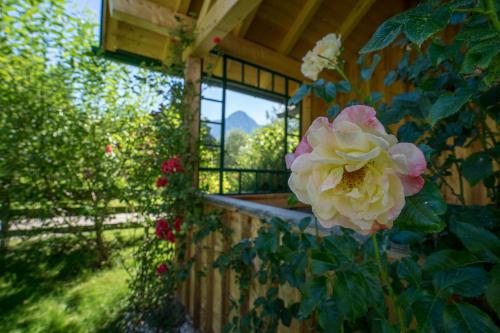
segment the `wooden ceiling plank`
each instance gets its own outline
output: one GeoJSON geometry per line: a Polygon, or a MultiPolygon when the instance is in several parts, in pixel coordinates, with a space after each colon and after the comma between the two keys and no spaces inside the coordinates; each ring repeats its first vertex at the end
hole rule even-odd
{"type": "Polygon", "coordinates": [[[166,36],[170,35],[173,30],[181,24],[187,26],[194,23],[192,19],[184,15],[176,13],[168,8],[146,0],[109,0],[110,16],[114,19],[125,22],[129,24],[153,31],[166,36]]]}
{"type": "Polygon", "coordinates": [[[344,41],[358,24],[368,11],[375,2],[375,0],[358,0],[349,13],[344,21],[342,22],[338,32],[341,36],[344,41]]]}
{"type": "Polygon", "coordinates": [[[305,29],[308,25],[324,0],[306,0],[304,5],[299,12],[285,36],[279,46],[278,51],[283,54],[287,55],[293,48],[305,29]]]}
{"type": "Polygon", "coordinates": [[[189,10],[191,4],[191,0],[177,0],[176,8],[176,12],[182,14],[187,14],[189,10]]]}
{"type": "Polygon", "coordinates": [[[239,37],[244,37],[247,33],[252,23],[253,22],[258,10],[258,6],[246,17],[244,21],[237,26],[234,30],[234,34],[239,37]]]}
{"type": "Polygon", "coordinates": [[[212,39],[216,36],[223,39],[259,5],[262,0],[217,0],[211,7],[206,14],[198,20],[196,27],[198,34],[192,46],[182,55],[185,60],[189,55],[200,56],[209,52],[214,46],[212,39]]]}

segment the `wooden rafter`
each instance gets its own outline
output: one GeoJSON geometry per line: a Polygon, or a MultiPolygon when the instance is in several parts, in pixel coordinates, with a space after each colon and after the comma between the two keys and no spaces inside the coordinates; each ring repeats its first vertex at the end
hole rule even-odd
{"type": "Polygon", "coordinates": [[[302,33],[309,23],[319,8],[323,1],[324,0],[306,0],[304,5],[299,12],[299,13],[293,22],[290,28],[283,39],[278,49],[279,52],[286,55],[291,51],[300,37],[302,33]]]}
{"type": "Polygon", "coordinates": [[[193,20],[185,15],[175,13],[168,8],[146,0],[109,0],[109,6],[110,16],[114,19],[149,30],[153,31],[166,36],[170,35],[173,29],[177,27],[181,24],[188,26],[193,24],[193,20]]]}
{"type": "Polygon", "coordinates": [[[341,36],[344,41],[358,24],[360,21],[366,14],[371,7],[375,2],[375,0],[360,0],[356,2],[356,3],[341,25],[338,32],[341,36]]]}
{"type": "Polygon", "coordinates": [[[191,3],[191,0],[177,0],[176,8],[176,12],[182,14],[187,14],[191,3]]]}
{"type": "Polygon", "coordinates": [[[244,21],[239,24],[234,30],[234,34],[239,37],[244,37],[247,33],[257,13],[258,9],[258,7],[257,7],[246,17],[244,21]]]}
{"type": "Polygon", "coordinates": [[[184,58],[190,55],[198,56],[208,53],[214,46],[212,39],[216,36],[222,39],[226,36],[256,8],[262,0],[217,0],[210,8],[204,16],[200,17],[197,23],[196,28],[198,35],[192,47],[183,54],[184,58]]]}
{"type": "MultiPolygon", "coordinates": [[[[303,80],[304,78],[300,70],[301,63],[298,61],[264,46],[258,44],[232,34],[228,34],[221,42],[220,47],[224,53],[290,76],[299,80],[303,80]]],[[[176,19],[179,15],[168,9],[152,2],[148,0],[140,0],[143,8],[149,8],[157,14],[154,22],[148,21],[154,16],[148,12],[139,13],[126,11],[122,7],[118,6],[119,11],[115,10],[115,17],[110,21],[123,21],[129,25],[168,36],[168,32],[180,24],[185,24],[190,27],[194,27],[194,19],[183,15],[180,22],[176,19]]],[[[154,57],[162,61],[166,60],[165,47],[162,42],[156,46],[158,52],[155,51],[154,57]]],[[[114,5],[131,2],[133,0],[113,0],[114,5]]],[[[155,44],[147,42],[151,52],[147,52],[148,57],[153,55],[151,47],[155,44]]],[[[146,55],[139,52],[137,47],[134,47],[134,52],[142,55],[146,55]]],[[[123,38],[117,41],[117,47],[120,48],[120,42],[123,42],[123,38]]],[[[210,54],[203,54],[203,58],[210,58],[210,54]]],[[[106,41],[110,38],[109,33],[106,33],[106,41]]],[[[136,0],[132,2],[140,2],[136,0]]]]}

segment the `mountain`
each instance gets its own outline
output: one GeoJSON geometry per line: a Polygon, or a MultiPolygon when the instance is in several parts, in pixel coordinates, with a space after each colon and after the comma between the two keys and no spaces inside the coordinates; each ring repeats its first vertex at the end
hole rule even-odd
{"type": "MultiPolygon", "coordinates": [[[[260,127],[253,118],[248,115],[243,111],[237,111],[226,117],[225,128],[226,138],[232,129],[233,130],[238,129],[243,131],[248,134],[252,132],[256,128],[260,127]]],[[[216,138],[220,138],[220,126],[212,124],[209,124],[210,130],[211,135],[216,138]]]]}

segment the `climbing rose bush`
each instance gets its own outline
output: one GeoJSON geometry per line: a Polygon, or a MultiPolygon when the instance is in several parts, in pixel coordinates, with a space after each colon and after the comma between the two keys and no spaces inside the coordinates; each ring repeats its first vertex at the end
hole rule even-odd
{"type": "Polygon", "coordinates": [[[331,124],[326,117],[317,118],[312,124],[294,153],[287,156],[286,160],[292,171],[289,181],[289,186],[299,200],[311,206],[320,223],[326,227],[338,225],[349,228],[361,233],[367,233],[391,227],[405,205],[405,197],[415,194],[423,188],[424,181],[421,175],[426,170],[426,163],[423,153],[412,143],[398,143],[396,137],[387,133],[382,125],[376,117],[376,111],[372,108],[361,104],[344,109],[331,124]]]}
{"type": "Polygon", "coordinates": [[[325,69],[335,69],[338,65],[338,58],[341,52],[341,37],[333,33],[327,35],[317,42],[314,48],[306,53],[303,59],[303,62],[301,68],[302,73],[307,77],[313,80],[317,80],[319,73],[325,69]]]}

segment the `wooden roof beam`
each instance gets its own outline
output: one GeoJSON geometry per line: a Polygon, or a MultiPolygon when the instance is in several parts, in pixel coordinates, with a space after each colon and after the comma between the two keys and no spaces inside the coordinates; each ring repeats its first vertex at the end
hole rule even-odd
{"type": "Polygon", "coordinates": [[[196,26],[196,30],[198,34],[191,48],[187,49],[183,56],[185,59],[190,55],[197,56],[201,56],[209,52],[213,47],[213,37],[217,36],[223,39],[257,7],[262,0],[217,0],[211,7],[206,14],[199,19],[196,26]]]}
{"type": "Polygon", "coordinates": [[[375,0],[358,0],[344,21],[342,22],[338,32],[341,36],[344,41],[358,24],[368,11],[375,2],[375,0]]]}
{"type": "Polygon", "coordinates": [[[182,14],[187,14],[189,10],[191,2],[191,0],[177,0],[176,8],[176,12],[182,14]]]}
{"type": "Polygon", "coordinates": [[[278,51],[283,54],[287,55],[293,48],[305,29],[319,8],[323,1],[324,0],[306,0],[304,6],[300,9],[299,13],[293,22],[290,28],[286,34],[278,48],[278,51]]]}
{"type": "Polygon", "coordinates": [[[182,14],[179,14],[174,12],[168,8],[147,0],[109,0],[109,6],[110,16],[114,19],[158,33],[167,36],[171,34],[172,30],[179,26],[179,24],[189,26],[194,24],[193,19],[182,14]]]}
{"type": "Polygon", "coordinates": [[[239,24],[234,30],[233,32],[236,36],[240,37],[244,37],[247,33],[257,13],[258,9],[258,7],[257,7],[246,17],[244,21],[239,24]]]}

